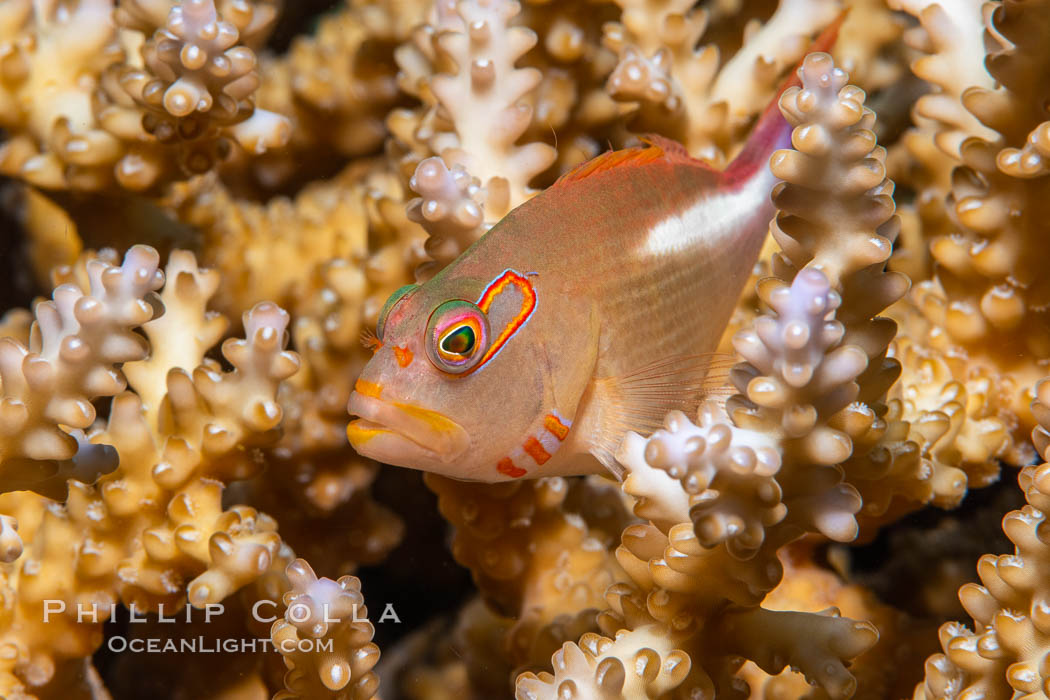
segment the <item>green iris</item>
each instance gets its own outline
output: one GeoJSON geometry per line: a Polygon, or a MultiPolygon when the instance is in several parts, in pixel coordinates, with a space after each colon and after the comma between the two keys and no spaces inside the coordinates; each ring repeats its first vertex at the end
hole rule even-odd
{"type": "Polygon", "coordinates": [[[450,354],[461,355],[469,355],[472,351],[476,343],[476,339],[474,331],[470,326],[464,325],[449,334],[442,340],[441,345],[443,351],[450,354]]]}

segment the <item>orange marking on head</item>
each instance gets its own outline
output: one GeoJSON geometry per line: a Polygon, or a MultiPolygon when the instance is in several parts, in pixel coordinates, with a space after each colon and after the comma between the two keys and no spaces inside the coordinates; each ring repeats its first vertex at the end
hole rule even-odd
{"type": "Polygon", "coordinates": [[[481,360],[471,370],[460,375],[462,377],[470,374],[485,365],[522,326],[528,319],[536,307],[537,298],[536,293],[530,282],[523,276],[509,269],[488,286],[477,303],[478,309],[487,314],[494,300],[508,285],[513,284],[518,288],[523,297],[522,305],[519,311],[489,346],[481,360]]]}
{"type": "Polygon", "coordinates": [[[407,347],[396,346],[393,348],[395,356],[400,367],[405,368],[409,366],[412,362],[414,357],[413,352],[407,347]]]}
{"type": "Polygon", "coordinates": [[[542,465],[549,460],[551,456],[540,442],[535,437],[531,436],[524,443],[523,448],[526,453],[535,460],[538,465],[542,465]]]}
{"type": "Polygon", "coordinates": [[[514,478],[518,478],[527,474],[526,470],[517,467],[509,457],[502,458],[497,465],[497,470],[503,474],[514,478]]]}
{"type": "Polygon", "coordinates": [[[372,398],[379,399],[382,391],[382,387],[380,384],[358,379],[355,384],[355,389],[358,393],[372,398]]]}
{"type": "Polygon", "coordinates": [[[569,432],[568,426],[564,425],[558,417],[552,414],[547,414],[544,418],[544,427],[560,441],[564,441],[569,432]]]}

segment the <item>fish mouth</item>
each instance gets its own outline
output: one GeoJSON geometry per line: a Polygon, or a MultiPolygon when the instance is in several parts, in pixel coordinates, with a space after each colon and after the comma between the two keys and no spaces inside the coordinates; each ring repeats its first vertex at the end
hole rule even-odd
{"type": "Polygon", "coordinates": [[[426,463],[440,462],[447,463],[459,458],[469,448],[469,436],[463,427],[442,413],[411,404],[381,400],[368,383],[360,382],[349,398],[348,412],[360,418],[351,421],[347,427],[347,436],[354,449],[363,456],[393,465],[420,468],[426,463]],[[366,390],[362,391],[362,384],[366,384],[366,390]]]}

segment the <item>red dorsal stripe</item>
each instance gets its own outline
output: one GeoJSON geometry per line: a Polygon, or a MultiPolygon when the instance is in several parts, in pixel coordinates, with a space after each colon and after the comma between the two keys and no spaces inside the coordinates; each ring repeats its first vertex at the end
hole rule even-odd
{"type": "Polygon", "coordinates": [[[647,134],[640,137],[645,146],[609,151],[579,165],[563,175],[556,181],[555,185],[580,181],[597,174],[623,168],[627,168],[645,165],[660,160],[670,163],[684,163],[710,169],[709,165],[689,155],[685,147],[675,140],[656,134],[647,134]]]}
{"type": "Polygon", "coordinates": [[[556,181],[555,186],[583,180],[595,174],[612,170],[616,168],[642,165],[654,162],[665,155],[665,150],[655,143],[644,147],[637,147],[605,152],[577,166],[563,175],[556,181]]]}
{"type": "Polygon", "coordinates": [[[683,144],[675,140],[656,133],[648,133],[639,137],[642,142],[652,147],[660,148],[664,153],[664,159],[670,162],[683,162],[706,167],[711,167],[706,163],[699,160],[690,155],[683,144]]]}

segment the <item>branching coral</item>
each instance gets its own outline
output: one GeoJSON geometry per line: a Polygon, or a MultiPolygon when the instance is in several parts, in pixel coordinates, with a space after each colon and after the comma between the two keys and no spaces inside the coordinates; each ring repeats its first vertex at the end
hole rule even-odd
{"type": "Polygon", "coordinates": [[[14,0],[0,9],[0,45],[4,60],[3,78],[0,89],[0,123],[9,134],[0,151],[0,169],[6,174],[17,175],[36,185],[54,188],[76,185],[93,189],[108,179],[108,170],[120,151],[118,138],[100,128],[93,114],[92,96],[104,68],[120,58],[113,44],[112,0],[94,0],[69,6],[58,2],[32,3],[28,0],[14,0]]]}
{"type": "MultiPolygon", "coordinates": [[[[163,172],[177,166],[177,173],[195,174],[208,171],[225,155],[230,143],[222,137],[231,137],[249,153],[262,154],[268,149],[284,145],[290,137],[290,124],[285,117],[254,107],[251,98],[259,84],[254,51],[239,43],[239,27],[221,17],[212,0],[186,0],[172,6],[165,21],[141,44],[142,67],[133,64],[112,66],[104,77],[104,105],[99,108],[100,123],[126,141],[145,143],[133,149],[116,164],[116,176],[123,186],[140,191],[155,184],[161,177],[178,177],[163,172]],[[155,145],[176,147],[176,163],[166,161],[155,145]]],[[[242,29],[260,32],[260,28],[250,26],[255,18],[251,6],[235,6],[242,29]]]]}
{"type": "MultiPolygon", "coordinates": [[[[1050,671],[1047,667],[1046,568],[1050,563],[1045,524],[1046,513],[1050,507],[1050,464],[1024,467],[1017,478],[1028,505],[1005,515],[1002,528],[1016,549],[1013,554],[982,556],[976,568],[982,584],[968,583],[959,590],[959,598],[974,622],[973,629],[955,622],[942,625],[939,635],[944,653],[931,656],[926,663],[926,678],[915,690],[915,698],[957,698],[979,694],[984,697],[999,698],[1036,695],[1046,692],[1050,671]]],[[[1033,439],[1044,460],[1050,459],[1048,431],[1050,424],[1050,382],[1043,380],[1036,388],[1036,399],[1032,408],[1040,425],[1033,431],[1033,439]]]]}
{"type": "Polygon", "coordinates": [[[7,337],[0,351],[0,380],[3,389],[2,412],[3,438],[0,458],[5,467],[4,490],[11,490],[48,474],[34,474],[60,460],[75,469],[72,460],[77,452],[77,439],[59,426],[81,429],[89,428],[96,418],[91,401],[97,397],[116,395],[125,388],[125,380],[115,365],[144,358],[148,347],[132,330],[150,320],[155,311],[144,297],[164,284],[164,275],[159,269],[157,252],[144,247],[132,249],[119,267],[94,259],[86,264],[91,286],[85,290],[71,283],[56,288],[53,302],[44,302],[35,308],[36,320],[29,348],[7,337]]]}
{"type": "MultiPolygon", "coordinates": [[[[596,614],[607,606],[603,597],[607,588],[623,578],[623,573],[609,552],[601,534],[577,513],[567,512],[563,506],[570,491],[569,482],[559,477],[523,483],[514,482],[493,486],[463,483],[435,475],[426,475],[427,484],[438,493],[440,510],[457,527],[451,548],[458,562],[470,568],[482,593],[499,612],[519,620],[508,631],[502,643],[511,666],[540,667],[565,640],[578,638],[584,631],[596,631],[596,614]]],[[[596,487],[580,484],[576,488],[597,497],[596,487]]]]}
{"type": "MultiPolygon", "coordinates": [[[[930,325],[921,341],[935,353],[961,359],[952,369],[955,381],[965,384],[973,377],[985,376],[993,389],[983,413],[996,416],[1011,438],[997,450],[990,442],[985,449],[989,456],[1001,455],[1018,464],[1028,459],[1023,434],[1030,421],[1027,405],[1031,398],[1027,390],[1039,375],[1050,327],[1045,317],[1045,284],[1036,251],[1045,232],[1045,188],[1048,181],[1040,168],[1039,143],[1047,113],[1040,106],[1045,88],[1037,77],[1048,62],[1044,45],[1032,38],[1047,26],[1048,6],[1039,2],[1009,2],[989,6],[985,43],[990,47],[985,74],[975,67],[961,73],[946,44],[915,68],[920,77],[929,74],[943,90],[927,110],[942,123],[938,144],[957,159],[950,183],[942,177],[938,183],[948,222],[928,227],[930,254],[937,265],[935,278],[917,283],[913,302],[930,325]],[[959,95],[961,107],[950,100],[949,95],[959,95]]],[[[943,11],[930,8],[930,23],[946,23],[943,11]]],[[[973,7],[968,25],[960,14],[959,30],[973,34],[973,7]]]]}
{"type": "Polygon", "coordinates": [[[964,108],[960,100],[964,92],[971,87],[992,88],[992,78],[985,69],[982,48],[983,25],[981,2],[927,2],[898,1],[891,3],[895,9],[906,11],[920,20],[920,28],[911,33],[912,42],[926,54],[911,65],[915,74],[938,88],[938,92],[921,97],[914,106],[918,114],[940,124],[934,134],[937,144],[945,153],[958,156],[961,141],[970,136],[993,138],[993,133],[964,108]]]}
{"type": "Polygon", "coordinates": [[[255,52],[237,43],[243,30],[248,38],[263,32],[274,16],[272,7],[255,12],[250,4],[228,3],[235,24],[225,20],[212,0],[142,3],[122,2],[112,22],[113,0],[78,2],[72,10],[58,1],[30,5],[19,0],[5,9],[0,25],[6,64],[3,83],[4,127],[11,133],[0,155],[0,170],[46,188],[100,190],[119,185],[137,192],[208,170],[225,155],[231,138],[252,154],[285,144],[291,134],[288,120],[280,115],[255,109],[251,97],[258,85],[255,52]]]}
{"type": "Polygon", "coordinates": [[[515,65],[538,42],[535,31],[512,23],[522,9],[515,0],[472,0],[458,3],[437,2],[430,25],[417,30],[414,42],[400,48],[398,55],[404,89],[424,100],[424,109],[414,111],[400,110],[391,114],[390,126],[405,152],[401,167],[416,169],[410,185],[423,197],[410,208],[410,216],[431,234],[426,250],[437,263],[419,271],[424,279],[452,260],[492,224],[533,193],[529,181],[552,165],[556,150],[541,141],[515,145],[533,121],[534,107],[525,99],[534,94],[543,77],[538,69],[515,65]],[[440,160],[423,159],[432,154],[440,160]]]}
{"type": "Polygon", "coordinates": [[[437,46],[457,68],[455,73],[440,72],[431,79],[430,88],[454,126],[459,143],[438,146],[435,150],[453,163],[462,163],[484,183],[488,191],[487,204],[490,215],[497,218],[527,197],[529,180],[553,161],[553,149],[545,144],[513,145],[527,127],[532,117],[532,109],[520,100],[539,83],[541,76],[538,70],[514,67],[517,60],[536,44],[537,37],[530,29],[509,24],[519,10],[517,3],[497,0],[480,0],[474,3],[461,3],[456,9],[462,29],[439,35],[437,46]]]}
{"type": "MultiPolygon", "coordinates": [[[[199,607],[218,602],[265,573],[283,548],[273,519],[246,506],[222,507],[223,481],[247,476],[258,468],[251,449],[277,440],[282,413],[275,399],[279,384],[298,369],[298,358],[284,349],[288,315],[274,304],[260,303],[244,316],[245,340],[227,339],[222,352],[235,369],[226,371],[203,355],[221,336],[226,323],[205,308],[217,285],[216,273],[198,268],[192,253],[174,252],[166,269],[167,282],[158,299],[166,314],[143,324],[154,309],[141,298],[164,283],[156,251],[143,247],[130,250],[119,268],[110,251],[57,274],[56,304],[37,305],[34,336],[44,349],[42,359],[6,339],[8,351],[43,365],[53,375],[79,368],[81,377],[101,376],[109,381],[100,395],[114,394],[123,388],[123,378],[113,363],[124,362],[130,390],[115,395],[108,419],[93,426],[81,452],[105,445],[119,456],[120,464],[93,484],[70,480],[65,504],[13,493],[0,498],[6,516],[17,518],[27,541],[25,553],[6,571],[6,591],[15,598],[4,635],[9,667],[28,686],[45,686],[101,643],[101,626],[118,600],[145,610],[177,610],[188,602],[199,607]],[[121,329],[141,323],[148,342],[121,329]],[[57,343],[65,351],[52,366],[48,349],[57,343]],[[82,623],[83,609],[92,610],[91,624],[82,623]],[[86,273],[91,286],[77,284],[86,273]]],[[[60,450],[77,446],[60,428],[69,418],[40,411],[32,415],[46,439],[43,453],[18,452],[37,461],[77,458],[60,450]]],[[[4,390],[14,396],[4,404],[18,408],[18,374],[4,376],[4,390]]],[[[89,399],[55,392],[59,399],[90,407],[89,399]]],[[[73,385],[83,391],[97,391],[95,384],[73,385]]],[[[36,398],[51,401],[50,394],[36,389],[36,398]]],[[[25,441],[14,434],[12,453],[25,441]]]]}
{"type": "Polygon", "coordinates": [[[720,67],[719,49],[710,45],[696,49],[708,23],[706,10],[692,8],[692,3],[618,2],[624,10],[620,23],[607,25],[604,43],[619,54],[619,63],[609,78],[608,89],[613,98],[639,103],[634,129],[655,130],[680,140],[691,153],[712,161],[722,163],[741,139],[752,119],[760,113],[774,92],[779,77],[803,55],[809,36],[831,23],[840,9],[838,2],[782,2],[773,17],[759,29],[753,25],[742,49],[720,67]]]}
{"type": "MultiPolygon", "coordinates": [[[[669,415],[666,428],[648,440],[630,434],[617,458],[630,470],[623,489],[637,498],[636,513],[650,522],[625,529],[617,557],[631,580],[610,588],[606,595],[613,608],[598,617],[605,638],[592,635],[581,639],[580,645],[568,644],[554,657],[555,673],[519,676],[517,697],[590,697],[587,687],[605,697],[639,697],[649,683],[647,698],[719,692],[737,696],[739,689],[732,676],[745,658],[753,659],[774,674],[790,662],[835,696],[849,696],[852,680],[841,662],[864,651],[878,638],[874,628],[864,623],[791,613],[785,616],[756,606],[774,585],[782,570],[772,554],[780,543],[762,536],[765,548],[743,560],[734,556],[725,542],[740,534],[746,544],[754,544],[754,531],[737,525],[732,516],[720,520],[712,517],[711,501],[721,499],[724,515],[732,506],[735,494],[730,487],[714,498],[703,482],[727,486],[738,473],[746,483],[748,473],[775,471],[779,464],[776,448],[758,434],[733,426],[710,405],[697,427],[680,414],[669,415]],[[801,625],[806,628],[808,654],[799,656],[792,652],[791,629],[801,625]],[[712,523],[730,525],[720,533],[712,523]],[[781,628],[781,638],[770,632],[781,628]]],[[[801,530],[787,526],[778,528],[778,537],[794,538],[801,530]]],[[[746,487],[736,490],[743,498],[751,494],[746,487]]]]}
{"type": "Polygon", "coordinates": [[[930,83],[932,92],[917,99],[914,106],[914,126],[908,130],[897,145],[896,152],[907,156],[890,159],[897,164],[890,167],[909,171],[899,173],[916,192],[915,202],[902,202],[900,208],[905,225],[903,230],[904,248],[896,253],[896,266],[916,279],[928,277],[932,271],[925,238],[947,234],[950,226],[945,198],[962,141],[969,136],[991,137],[991,133],[962,105],[961,96],[970,87],[992,88],[992,79],[984,67],[982,2],[975,0],[971,2],[892,2],[893,7],[913,15],[921,23],[904,34],[905,41],[922,54],[912,62],[912,73],[930,83]]]}
{"type": "MultiPolygon", "coordinates": [[[[774,173],[786,181],[774,190],[774,201],[781,210],[771,230],[784,251],[773,260],[776,279],[760,283],[759,294],[778,314],[758,319],[753,330],[738,334],[734,345],[749,363],[734,370],[733,382],[743,394],[729,404],[737,421],[754,429],[771,430],[782,437],[787,462],[812,463],[812,483],[836,484],[844,473],[847,480],[839,495],[860,508],[859,487],[869,513],[885,509],[889,503],[865,492],[865,481],[886,488],[887,471],[908,467],[891,458],[897,448],[875,445],[887,425],[879,419],[881,401],[897,373],[894,364],[883,359],[894,330],[894,323],[874,316],[905,292],[907,278],[882,270],[898,227],[891,199],[892,183],[884,178],[883,155],[870,130],[874,115],[863,107],[863,91],[847,85],[845,73],[833,67],[829,58],[811,54],[802,68],[804,88],[786,91],[781,103],[786,115],[796,126],[792,140],[798,151],[779,152],[771,163],[774,173]],[[818,198],[824,206],[812,207],[818,198]]],[[[836,523],[839,529],[817,528],[836,539],[850,540],[856,533],[848,519],[836,523]]],[[[918,478],[914,468],[895,477],[901,481],[918,478]]]]}
{"type": "Polygon", "coordinates": [[[291,122],[291,138],[286,148],[252,159],[252,171],[261,184],[271,187],[312,175],[317,164],[320,171],[333,167],[333,156],[361,156],[373,152],[387,136],[384,120],[391,109],[405,101],[398,89],[397,68],[392,59],[394,49],[410,37],[412,29],[425,19],[427,2],[355,3],[341,5],[322,16],[313,35],[298,35],[286,54],[279,56],[261,55],[259,72],[266,77],[256,94],[258,106],[289,118],[291,122]]]}
{"type": "MultiPolygon", "coordinates": [[[[829,72],[820,90],[786,95],[790,118],[806,125],[795,132],[795,144],[801,152],[773,158],[773,172],[788,181],[773,196],[783,210],[772,229],[785,254],[774,261],[774,270],[781,278],[802,265],[822,270],[839,289],[845,304],[835,312],[841,324],[841,338],[839,381],[826,386],[842,385],[839,395],[820,387],[818,396],[832,405],[797,404],[785,391],[795,381],[786,376],[772,384],[766,383],[767,370],[734,380],[755,405],[804,422],[797,449],[829,466],[842,461],[846,481],[858,489],[864,500],[864,515],[872,517],[930,500],[948,506],[961,500],[971,475],[979,485],[997,472],[990,462],[1003,446],[1003,432],[977,422],[961,425],[975,407],[948,408],[948,415],[955,414],[955,433],[971,436],[968,443],[957,437],[959,448],[947,449],[940,441],[948,430],[939,417],[923,411],[940,410],[945,404],[924,404],[909,378],[903,403],[893,395],[887,406],[886,393],[899,371],[896,361],[886,359],[887,346],[896,328],[891,320],[873,317],[903,295],[908,281],[901,275],[883,270],[900,223],[892,214],[892,183],[884,179],[884,150],[874,147],[871,112],[863,108],[858,89],[844,86],[846,77],[829,72]],[[847,215],[857,228],[843,229],[841,216],[847,215]],[[807,427],[823,417],[827,425],[816,430],[807,427]],[[847,369],[847,348],[855,359],[847,369]],[[817,196],[823,205],[814,209],[817,196]]],[[[784,368],[798,367],[807,381],[812,361],[804,357],[786,358],[784,368]]],[[[755,342],[744,337],[736,347],[747,359],[755,342]]],[[[782,286],[771,282],[763,295],[769,304],[782,286]]],[[[780,421],[789,437],[797,429],[780,421]]],[[[928,394],[933,387],[928,381],[920,390],[928,394]]],[[[801,336],[813,340],[813,328],[801,336]]],[[[952,389],[942,387],[940,397],[952,389]]]]}
{"type": "Polygon", "coordinates": [[[371,670],[379,656],[379,649],[371,641],[374,630],[367,617],[358,579],[346,575],[337,581],[318,577],[304,560],[298,559],[287,566],[287,572],[292,589],[283,596],[286,609],[283,619],[275,621],[270,634],[275,646],[280,651],[289,670],[285,680],[287,690],[276,694],[275,700],[328,697],[350,700],[369,700],[375,696],[380,679],[371,670]],[[314,652],[313,645],[323,640],[332,642],[332,652],[323,654],[314,652]]]}

